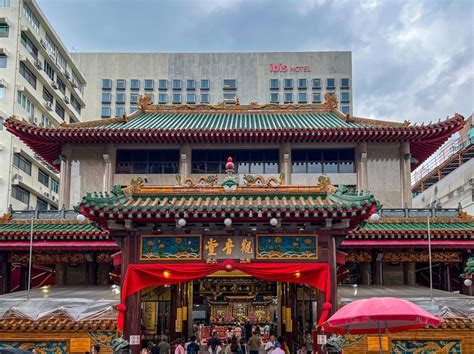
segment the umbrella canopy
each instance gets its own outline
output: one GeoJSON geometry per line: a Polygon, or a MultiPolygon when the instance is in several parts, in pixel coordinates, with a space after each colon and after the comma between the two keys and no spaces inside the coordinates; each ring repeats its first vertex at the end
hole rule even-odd
{"type": "Polygon", "coordinates": [[[343,334],[347,333],[354,334],[377,334],[388,332],[395,332],[419,328],[429,325],[435,327],[439,326],[442,320],[435,317],[417,305],[406,300],[390,297],[384,297],[380,298],[373,298],[355,301],[343,307],[328,319],[324,327],[325,331],[343,334]]]}

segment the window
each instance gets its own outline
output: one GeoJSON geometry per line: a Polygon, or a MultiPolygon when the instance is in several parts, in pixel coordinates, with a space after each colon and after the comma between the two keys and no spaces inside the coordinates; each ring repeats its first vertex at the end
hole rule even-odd
{"type": "Polygon", "coordinates": [[[279,101],[279,94],[277,93],[271,93],[270,96],[270,102],[273,103],[277,103],[278,105],[279,101]]]}
{"type": "Polygon", "coordinates": [[[109,107],[102,107],[101,110],[101,117],[103,118],[107,118],[111,117],[111,108],[109,107]]]}
{"type": "Polygon", "coordinates": [[[345,114],[349,114],[350,110],[350,107],[348,106],[341,106],[341,112],[345,114]]]}
{"type": "Polygon", "coordinates": [[[32,87],[36,89],[36,77],[32,72],[25,64],[24,62],[20,62],[20,66],[19,71],[20,73],[32,87]]]}
{"type": "Polygon", "coordinates": [[[9,26],[5,23],[0,23],[0,37],[2,37],[4,38],[9,36],[9,26]]]}
{"type": "Polygon", "coordinates": [[[313,93],[313,103],[321,103],[321,94],[320,92],[317,92],[313,93]]]}
{"type": "Polygon", "coordinates": [[[209,90],[210,88],[210,83],[208,79],[205,79],[201,80],[200,86],[201,90],[209,90]]]}
{"type": "Polygon", "coordinates": [[[279,89],[279,80],[277,79],[270,79],[270,89],[274,90],[279,89]]]}
{"type": "Polygon", "coordinates": [[[328,78],[327,81],[327,89],[334,89],[335,87],[335,79],[331,78],[328,78]]]}
{"type": "Polygon", "coordinates": [[[145,96],[150,98],[149,104],[150,102],[150,104],[154,104],[154,95],[151,93],[146,94],[145,96]]]}
{"type": "Polygon", "coordinates": [[[15,153],[14,156],[13,161],[13,165],[22,170],[26,173],[31,176],[32,167],[32,163],[19,153],[15,153]]]}
{"type": "Polygon", "coordinates": [[[116,114],[114,115],[118,116],[122,116],[125,115],[125,107],[123,106],[117,106],[116,109],[116,114]]]}
{"type": "Polygon", "coordinates": [[[130,106],[129,113],[131,114],[138,110],[138,107],[136,106],[130,106]]]}
{"type": "Polygon", "coordinates": [[[154,80],[150,79],[146,79],[144,82],[144,89],[147,90],[153,90],[154,88],[154,80]]]}
{"type": "Polygon", "coordinates": [[[46,116],[46,115],[42,113],[41,120],[41,124],[43,127],[47,127],[51,126],[51,122],[50,121],[46,116]]]}
{"type": "Polygon", "coordinates": [[[293,79],[285,79],[284,82],[284,88],[287,89],[292,89],[293,87],[293,79]]]}
{"type": "Polygon", "coordinates": [[[292,173],[351,173],[355,172],[355,160],[354,149],[294,149],[292,152],[292,173]]]}
{"type": "Polygon", "coordinates": [[[43,88],[43,92],[42,96],[43,98],[46,102],[50,102],[52,105],[53,101],[53,96],[44,86],[43,88]]]}
{"type": "Polygon", "coordinates": [[[38,181],[42,184],[47,187],[49,187],[49,176],[41,170],[38,170],[38,181]]]}
{"type": "Polygon", "coordinates": [[[63,120],[65,117],[65,109],[57,102],[56,102],[55,107],[55,111],[63,120]]]}
{"type": "Polygon", "coordinates": [[[1,86],[0,87],[0,99],[4,99],[5,97],[5,87],[1,86]]]}
{"type": "Polygon", "coordinates": [[[76,97],[71,93],[70,99],[71,103],[75,110],[79,113],[81,112],[81,105],[76,97]]]}
{"type": "Polygon", "coordinates": [[[210,95],[207,93],[202,93],[201,96],[201,103],[206,104],[210,103],[210,95]]]}
{"type": "Polygon", "coordinates": [[[299,79],[298,82],[298,88],[301,89],[307,89],[307,79],[299,79]]]}
{"type": "Polygon", "coordinates": [[[39,210],[43,210],[41,211],[48,210],[48,203],[45,201],[39,198],[37,198],[37,205],[36,209],[39,210]]]}
{"type": "Polygon", "coordinates": [[[30,198],[30,194],[28,191],[17,185],[13,185],[12,188],[12,197],[27,205],[29,205],[30,198]]]}
{"type": "Polygon", "coordinates": [[[7,56],[3,54],[0,54],[0,68],[6,68],[7,66],[7,56]]]}
{"type": "Polygon", "coordinates": [[[117,150],[116,173],[119,174],[145,173],[156,174],[173,174],[179,172],[179,150],[121,150],[117,150]]]}
{"type": "Polygon", "coordinates": [[[305,92],[299,92],[298,95],[298,103],[307,103],[307,93],[305,92]]]}
{"type": "Polygon", "coordinates": [[[349,88],[349,79],[347,78],[342,78],[341,81],[341,88],[345,88],[343,89],[349,88]]]}
{"type": "Polygon", "coordinates": [[[236,102],[236,94],[234,93],[224,93],[223,98],[224,103],[229,104],[235,104],[236,102]]]}
{"type": "Polygon", "coordinates": [[[162,90],[166,90],[168,87],[168,81],[166,80],[159,80],[159,89],[162,90]]]}
{"type": "Polygon", "coordinates": [[[259,150],[216,150],[209,149],[205,150],[192,150],[192,173],[225,173],[225,167],[228,157],[233,158],[238,173],[266,174],[275,174],[279,172],[279,153],[278,149],[259,150]]]}
{"type": "Polygon", "coordinates": [[[318,79],[313,79],[312,82],[312,88],[315,89],[321,89],[321,79],[317,78],[318,79]]]}
{"type": "Polygon", "coordinates": [[[349,92],[341,92],[341,103],[346,103],[350,101],[349,96],[349,92]]]}
{"type": "Polygon", "coordinates": [[[196,102],[196,94],[192,93],[188,93],[187,96],[186,103],[191,104],[195,104],[196,102]]]}
{"type": "Polygon", "coordinates": [[[0,7],[9,7],[10,5],[10,0],[0,0],[0,7]]]}
{"type": "Polygon", "coordinates": [[[20,91],[17,91],[17,103],[21,105],[29,114],[30,119],[31,118],[34,118],[35,108],[31,101],[20,91]]]}
{"type": "Polygon", "coordinates": [[[21,42],[22,44],[29,53],[35,58],[39,57],[38,56],[38,50],[25,33],[26,32],[21,32],[21,42]]]}
{"type": "Polygon", "coordinates": [[[32,27],[36,33],[39,33],[40,31],[40,25],[39,21],[36,17],[32,12],[28,6],[24,3],[23,2],[23,6],[22,13],[25,18],[32,26],[32,27]]]}
{"type": "Polygon", "coordinates": [[[180,104],[181,102],[181,94],[173,94],[172,99],[173,97],[172,102],[174,104],[180,104]]]}
{"type": "Polygon", "coordinates": [[[66,86],[63,81],[61,81],[57,76],[56,78],[56,82],[58,86],[59,91],[63,93],[64,94],[65,94],[66,86]]]}
{"type": "Polygon", "coordinates": [[[75,72],[76,71],[72,71],[72,76],[71,80],[73,85],[76,88],[82,93],[83,93],[83,84],[80,80],[78,76],[75,72]]]}
{"type": "Polygon", "coordinates": [[[196,86],[196,84],[195,80],[187,80],[186,87],[189,90],[195,90],[196,86]]]}
{"type": "Polygon", "coordinates": [[[126,80],[122,79],[118,79],[116,83],[116,89],[119,90],[125,90],[126,86],[126,80]]]}
{"type": "Polygon", "coordinates": [[[229,89],[236,89],[236,80],[234,79],[225,79],[224,82],[224,90],[229,89]]]}
{"type": "Polygon", "coordinates": [[[130,104],[138,104],[139,100],[139,94],[130,94],[130,104]]]}
{"type": "Polygon", "coordinates": [[[117,93],[116,96],[116,103],[124,104],[125,102],[125,93],[117,93]]]}
{"type": "Polygon", "coordinates": [[[51,179],[51,188],[52,192],[57,193],[59,193],[59,182],[53,179],[51,179]]]}
{"type": "Polygon", "coordinates": [[[130,85],[130,89],[133,90],[139,90],[140,88],[140,80],[136,79],[132,79],[130,85]]]}
{"type": "Polygon", "coordinates": [[[63,70],[67,70],[67,66],[65,58],[59,53],[61,52],[57,51],[56,56],[56,62],[63,70]]]}
{"type": "Polygon", "coordinates": [[[161,104],[167,104],[168,99],[168,95],[166,94],[159,94],[158,97],[158,103],[161,104]]]}
{"type": "Polygon", "coordinates": [[[102,89],[105,90],[111,90],[112,88],[112,80],[110,79],[103,79],[102,82],[102,89]]]}
{"type": "Polygon", "coordinates": [[[293,94],[291,93],[284,93],[284,103],[292,103],[293,101],[293,94]]]}
{"type": "Polygon", "coordinates": [[[180,90],[181,88],[181,80],[172,80],[172,86],[173,90],[180,90]]]}
{"type": "Polygon", "coordinates": [[[55,75],[55,73],[53,67],[49,64],[47,60],[45,58],[43,68],[45,72],[48,76],[50,79],[54,81],[55,75]]]}
{"type": "Polygon", "coordinates": [[[102,101],[100,101],[104,104],[110,104],[111,102],[111,93],[107,92],[103,92],[102,95],[102,101]]]}

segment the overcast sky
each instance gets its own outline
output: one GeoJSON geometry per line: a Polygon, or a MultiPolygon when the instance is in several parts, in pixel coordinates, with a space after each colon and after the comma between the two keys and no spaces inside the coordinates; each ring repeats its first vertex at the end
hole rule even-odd
{"type": "Polygon", "coordinates": [[[394,120],[435,121],[457,112],[467,116],[473,113],[474,96],[474,0],[439,0],[417,1],[381,0],[353,1],[298,0],[113,0],[36,0],[68,48],[74,51],[158,51],[172,52],[195,51],[308,51],[351,50],[353,57],[353,81],[354,115],[394,120]]]}

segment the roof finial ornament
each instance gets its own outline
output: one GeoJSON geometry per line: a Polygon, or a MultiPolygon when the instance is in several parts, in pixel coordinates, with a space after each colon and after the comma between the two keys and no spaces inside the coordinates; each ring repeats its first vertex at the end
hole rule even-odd
{"type": "Polygon", "coordinates": [[[227,162],[225,166],[226,170],[226,174],[227,174],[224,181],[221,185],[224,189],[229,191],[232,190],[236,190],[239,185],[238,180],[238,176],[235,172],[235,165],[234,165],[232,157],[228,157],[227,162]]]}
{"type": "Polygon", "coordinates": [[[141,110],[143,113],[147,109],[149,104],[150,104],[151,98],[150,96],[146,95],[145,96],[141,96],[139,100],[138,106],[138,110],[141,110]]]}
{"type": "Polygon", "coordinates": [[[333,110],[337,108],[337,99],[335,95],[336,94],[325,93],[324,96],[325,103],[324,101],[323,106],[324,107],[327,109],[332,111],[333,110]]]}

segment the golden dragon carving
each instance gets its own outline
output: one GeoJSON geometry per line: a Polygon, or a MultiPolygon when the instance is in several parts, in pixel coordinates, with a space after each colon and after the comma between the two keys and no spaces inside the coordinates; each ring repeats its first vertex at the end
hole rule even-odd
{"type": "Polygon", "coordinates": [[[179,186],[190,187],[213,187],[217,184],[218,176],[216,175],[211,175],[206,177],[202,176],[198,178],[194,181],[190,178],[186,178],[183,182],[180,175],[177,175],[176,178],[179,186]]]}
{"type": "Polygon", "coordinates": [[[244,175],[243,179],[246,187],[280,187],[283,183],[284,179],[284,175],[285,174],[281,173],[278,179],[274,177],[270,177],[266,179],[262,176],[244,175]]]}

